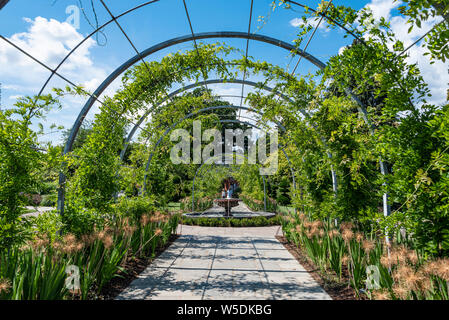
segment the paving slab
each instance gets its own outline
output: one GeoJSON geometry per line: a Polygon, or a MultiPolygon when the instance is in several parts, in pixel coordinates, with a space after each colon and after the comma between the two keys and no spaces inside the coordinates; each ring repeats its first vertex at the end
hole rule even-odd
{"type": "Polygon", "coordinates": [[[246,300],[250,299],[263,300],[286,300],[290,299],[311,300],[330,300],[330,297],[274,236],[282,233],[278,227],[242,228],[227,228],[188,226],[179,226],[178,231],[182,235],[168,248],[116,298],[120,300],[134,299],[157,300],[246,300]]]}

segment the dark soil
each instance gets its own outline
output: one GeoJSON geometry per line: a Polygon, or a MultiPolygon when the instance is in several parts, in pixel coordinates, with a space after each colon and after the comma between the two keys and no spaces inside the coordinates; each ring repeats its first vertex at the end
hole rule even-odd
{"type": "Polygon", "coordinates": [[[343,269],[342,282],[338,282],[332,279],[331,274],[327,275],[322,273],[319,268],[314,265],[302,250],[291,243],[283,236],[275,236],[296,259],[320,286],[330,295],[333,300],[365,300],[368,298],[361,294],[358,298],[354,289],[349,284],[349,274],[347,269],[343,269]]]}
{"type": "Polygon", "coordinates": [[[155,256],[151,258],[145,258],[129,257],[122,266],[124,269],[124,271],[119,271],[116,276],[107,284],[103,288],[100,294],[96,299],[105,300],[113,300],[118,295],[126,288],[130,285],[131,282],[137,278],[139,274],[145,270],[153,261],[180,236],[172,234],[167,242],[163,246],[156,248],[155,256]]]}

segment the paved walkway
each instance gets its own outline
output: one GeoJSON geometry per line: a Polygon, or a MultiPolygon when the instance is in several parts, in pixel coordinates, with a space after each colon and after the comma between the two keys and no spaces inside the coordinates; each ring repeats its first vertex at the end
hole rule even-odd
{"type": "Polygon", "coordinates": [[[286,249],[274,237],[279,228],[275,227],[247,228],[224,228],[214,227],[180,226],[178,230],[182,235],[166,250],[123,292],[116,299],[166,299],[173,300],[196,299],[233,299],[238,300],[257,299],[261,300],[280,299],[331,299],[328,295],[311,277],[286,249]]]}
{"type": "Polygon", "coordinates": [[[30,206],[26,206],[26,209],[31,210],[35,210],[34,212],[26,213],[28,214],[23,214],[22,217],[36,217],[46,212],[47,212],[55,210],[57,209],[53,207],[42,207],[44,206],[38,207],[30,206]]]}

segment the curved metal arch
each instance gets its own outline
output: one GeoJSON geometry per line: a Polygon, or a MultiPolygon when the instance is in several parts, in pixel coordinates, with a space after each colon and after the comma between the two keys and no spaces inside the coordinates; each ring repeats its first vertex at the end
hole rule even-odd
{"type": "MultiPolygon", "coordinates": [[[[206,164],[215,165],[217,165],[216,164],[212,162],[212,163],[203,162],[200,166],[195,173],[192,183],[192,212],[194,212],[194,202],[195,188],[195,184],[196,178],[198,174],[206,164]]],[[[266,200],[266,182],[265,177],[266,176],[262,175],[264,190],[264,209],[265,213],[267,209],[266,200]]],[[[244,155],[239,154],[235,154],[236,156],[244,157],[244,158],[248,159],[248,157],[244,155]]],[[[225,155],[235,155],[233,154],[235,153],[222,153],[225,155]]],[[[210,158],[207,160],[212,159],[217,157],[219,156],[215,156],[210,158]]]]}
{"type": "MultiPolygon", "coordinates": [[[[171,131],[179,124],[185,120],[197,115],[203,112],[212,110],[229,109],[236,109],[252,111],[261,114],[258,110],[252,110],[246,107],[235,106],[231,105],[227,105],[225,106],[217,106],[207,107],[188,114],[173,124],[167,129],[165,131],[155,144],[146,164],[145,172],[148,172],[150,164],[155,152],[160,144],[167,135],[171,131]]],[[[287,130],[279,123],[275,122],[284,133],[287,130]]],[[[145,192],[146,184],[147,174],[145,174],[143,183],[144,189],[145,192]]]]}
{"type": "MultiPolygon", "coordinates": [[[[211,79],[201,83],[197,83],[188,85],[178,89],[169,94],[167,98],[163,99],[161,102],[154,106],[154,108],[157,108],[163,103],[172,97],[188,90],[194,88],[201,86],[205,83],[208,84],[231,83],[244,84],[253,87],[260,87],[261,84],[247,80],[233,79],[228,80],[220,79],[211,79]]],[[[149,109],[139,120],[131,130],[126,140],[123,148],[120,155],[122,161],[125,154],[130,141],[133,137],[138,128],[145,120],[149,115],[152,109],[149,109]]],[[[337,176],[335,171],[332,166],[331,168],[332,186],[335,197],[338,191],[338,183],[337,176]]],[[[272,88],[266,85],[262,85],[262,89],[274,93],[278,95],[283,99],[292,103],[294,103],[294,101],[281,93],[277,92],[272,88]]],[[[298,110],[306,119],[310,119],[310,115],[302,108],[298,110]]],[[[326,153],[329,159],[332,159],[332,155],[328,150],[326,153]]],[[[323,137],[320,138],[324,144],[327,148],[327,143],[323,137]]],[[[312,122],[311,125],[315,130],[317,128],[312,122]]],[[[259,114],[263,116],[263,113],[257,112],[259,114]]],[[[255,110],[249,110],[254,112],[255,110]]]]}
{"type": "MultiPolygon", "coordinates": [[[[283,146],[280,145],[281,149],[289,164],[289,167],[291,172],[293,185],[295,192],[297,189],[296,181],[295,177],[295,174],[293,170],[293,166],[291,161],[286,152],[283,146]]],[[[261,128],[251,123],[242,121],[240,120],[228,119],[227,119],[220,120],[220,123],[238,123],[245,124],[252,127],[262,130],[261,128]]],[[[267,207],[266,198],[266,183],[265,178],[262,174],[263,179],[264,189],[264,210],[265,212],[267,207]]],[[[194,192],[195,178],[197,174],[198,170],[197,168],[197,171],[193,180],[192,189],[192,211],[194,211],[194,192]]],[[[202,163],[200,167],[200,168],[204,166],[204,165],[208,163],[202,163]]],[[[248,157],[244,155],[243,155],[247,160],[249,158],[248,157]]],[[[241,154],[235,154],[241,156],[243,156],[241,154]]],[[[216,157],[216,156],[209,158],[211,159],[216,157]]],[[[223,153],[226,154],[230,154],[228,153],[223,153]]]]}
{"type": "MultiPolygon", "coordinates": [[[[180,43],[191,41],[195,39],[224,38],[241,38],[264,42],[296,53],[321,69],[325,69],[325,64],[315,57],[299,49],[288,43],[271,37],[260,35],[241,32],[224,32],[207,32],[194,35],[183,36],[162,42],[143,51],[130,59],[119,67],[112,73],[103,82],[90,97],[79,114],[71,131],[67,142],[64,149],[64,154],[71,152],[75,138],[84,119],[96,100],[96,97],[100,96],[109,85],[121,74],[130,67],[141,59],[146,57],[158,51],[180,43]]],[[[372,131],[373,124],[370,122],[366,108],[359,98],[347,88],[344,92],[349,96],[357,103],[359,112],[360,112],[365,122],[372,131]]],[[[385,215],[389,215],[390,209],[388,203],[388,195],[386,192],[383,198],[385,215]]],[[[383,175],[387,174],[386,166],[381,158],[380,162],[381,172],[383,175]]],[[[60,179],[60,185],[63,185],[65,179],[60,179]]]]}
{"type": "MultiPolygon", "coordinates": [[[[139,127],[145,120],[149,115],[152,110],[151,109],[157,108],[169,99],[177,95],[190,89],[196,88],[201,86],[205,84],[222,84],[226,83],[239,84],[244,84],[248,86],[253,87],[261,88],[267,91],[272,92],[278,95],[285,100],[294,103],[294,101],[289,98],[281,93],[275,92],[275,90],[271,87],[247,80],[235,79],[223,80],[225,79],[210,79],[200,83],[189,84],[170,93],[156,105],[146,111],[130,131],[124,144],[120,157],[122,159],[131,140],[139,127]]],[[[299,110],[305,117],[309,117],[308,113],[305,110],[301,109],[299,110]]]]}
{"type": "MultiPolygon", "coordinates": [[[[99,26],[93,31],[80,41],[75,47],[71,49],[68,53],[61,61],[51,74],[40,90],[38,97],[42,94],[49,82],[59,69],[67,60],[82,44],[93,36],[102,29],[111,23],[137,10],[147,6],[154,3],[161,1],[159,0],[151,0],[136,6],[123,12],[112,18],[100,26],[99,26]]],[[[286,0],[286,1],[306,9],[306,6],[309,11],[316,13],[326,19],[330,21],[339,27],[344,30],[353,37],[366,45],[366,42],[361,38],[356,35],[350,30],[324,13],[319,12],[311,8],[310,7],[294,1],[286,0]]],[[[1,0],[3,6],[7,4],[10,0],[1,0]]]]}
{"type": "MultiPolygon", "coordinates": [[[[114,17],[104,24],[85,37],[78,45],[73,48],[52,72],[51,74],[39,92],[38,96],[40,96],[52,77],[73,52],[77,50],[85,41],[107,25],[114,21],[136,10],[148,5],[160,1],[158,0],[152,0],[128,10],[119,15],[114,17]]],[[[70,135],[64,150],[64,154],[70,151],[73,145],[74,140],[81,124],[87,114],[88,110],[83,116],[79,114],[74,126],[71,131],[70,135]],[[75,125],[79,123],[78,127],[75,125]],[[69,148],[66,147],[70,144],[69,148]]],[[[366,108],[361,102],[356,95],[353,94],[349,89],[345,89],[345,92],[352,97],[359,106],[359,112],[361,113],[364,120],[369,126],[372,133],[374,129],[373,125],[369,120],[366,108]]],[[[366,46],[366,43],[341,24],[329,17],[324,13],[320,13],[307,7],[310,10],[317,13],[324,18],[332,22],[344,30],[349,34],[360,41],[366,46]]],[[[383,195],[384,212],[385,216],[390,214],[390,207],[388,203],[388,192],[383,195]]],[[[381,157],[379,161],[381,173],[386,176],[388,170],[381,157]]],[[[313,61],[299,53],[302,56],[319,67],[321,67],[316,63],[322,63],[321,61],[310,55],[315,61],[313,61]]],[[[333,171],[332,175],[335,194],[337,185],[336,176],[333,171]]],[[[198,34],[196,35],[192,33],[192,40],[196,41],[196,38],[200,39],[203,34],[198,34]]],[[[92,104],[89,108],[92,106],[98,96],[94,94],[90,98],[88,102],[92,100],[92,104]]],[[[299,3],[294,1],[286,1],[288,2],[305,8],[305,5],[299,3]]],[[[138,52],[137,57],[142,60],[146,55],[138,52]]],[[[295,51],[298,55],[298,51],[302,52],[300,49],[294,48],[290,51],[295,51]]],[[[252,35],[248,32],[245,37],[249,40],[252,35]]],[[[64,182],[65,178],[60,178],[60,185],[64,182]]],[[[283,46],[275,43],[270,43],[279,46],[284,48],[283,46]]],[[[6,0],[5,4],[9,1],[6,0]]],[[[240,31],[235,33],[241,33],[240,31]]],[[[224,37],[222,34],[220,37],[224,37]]],[[[63,208],[59,209],[63,211],[63,208]]],[[[183,38],[181,37],[177,39],[183,38]]],[[[83,113],[84,107],[82,111],[83,113]]]]}
{"type": "Polygon", "coordinates": [[[102,29],[116,20],[124,16],[141,8],[160,1],[161,0],[151,0],[153,1],[148,1],[144,3],[130,9],[120,14],[109,20],[100,26],[89,34],[78,43],[75,47],[70,50],[67,54],[56,67],[52,72],[44,84],[39,92],[38,97],[41,95],[50,81],[59,69],[76,50],[89,39],[102,29]]]}
{"type": "MultiPolygon", "coordinates": [[[[245,107],[235,106],[218,106],[216,107],[210,107],[202,109],[197,112],[191,113],[186,116],[168,128],[161,137],[158,141],[153,149],[152,153],[151,153],[146,165],[143,187],[143,193],[146,189],[146,180],[148,175],[147,173],[149,169],[150,164],[155,151],[166,135],[171,131],[180,123],[186,119],[190,118],[193,116],[205,111],[216,109],[234,108],[237,109],[249,109],[245,107]]],[[[280,145],[282,151],[288,162],[292,177],[293,186],[295,191],[297,190],[296,180],[295,178],[295,174],[292,163],[286,152],[282,146],[280,145]]],[[[245,124],[251,126],[260,130],[262,130],[261,128],[251,123],[238,120],[228,119],[230,120],[222,119],[218,122],[223,123],[229,122],[240,123],[245,124]]],[[[194,199],[192,193],[192,208],[194,207],[193,203],[194,199]]],[[[264,207],[266,211],[266,198],[264,201],[264,207]]],[[[281,126],[281,130],[285,132],[285,128],[281,126]]],[[[265,187],[265,179],[264,182],[264,193],[266,192],[265,187]]],[[[215,158],[215,156],[210,158],[215,158]]],[[[205,164],[204,162],[201,166],[205,164]]]]}
{"type": "MultiPolygon", "coordinates": [[[[290,169],[292,176],[292,180],[295,191],[297,189],[296,185],[296,181],[292,163],[285,150],[283,146],[282,145],[278,145],[281,149],[289,164],[290,169]]],[[[219,123],[240,123],[245,124],[252,127],[256,128],[260,130],[264,130],[263,129],[251,123],[243,121],[231,119],[224,119],[219,121],[221,122],[219,123]]]]}
{"type": "MultiPolygon", "coordinates": [[[[136,55],[124,63],[111,73],[95,91],[90,97],[80,112],[71,130],[66,144],[64,150],[64,155],[72,150],[73,145],[75,138],[84,119],[96,100],[96,97],[100,96],[109,85],[125,71],[130,67],[142,59],[156,52],[174,45],[185,42],[192,41],[196,39],[223,38],[240,38],[253,40],[267,43],[296,53],[321,69],[325,68],[325,64],[312,55],[305,52],[286,42],[267,36],[254,34],[250,34],[243,32],[232,32],[223,31],[219,32],[214,32],[198,33],[195,37],[192,35],[178,37],[155,45],[136,55]]],[[[60,188],[59,197],[59,209],[62,213],[63,207],[64,197],[62,188],[60,188]]],[[[60,176],[60,185],[62,186],[65,181],[65,177],[60,176]]],[[[332,174],[333,180],[336,175],[332,174]]],[[[336,187],[336,182],[332,184],[336,187]]]]}
{"type": "Polygon", "coordinates": [[[188,35],[175,38],[162,42],[142,51],[140,55],[136,55],[114,70],[95,91],[86,103],[80,112],[72,128],[68,139],[64,149],[65,154],[71,151],[72,149],[75,138],[84,119],[97,99],[94,97],[99,97],[110,84],[124,72],[141,59],[169,47],[182,43],[200,39],[221,38],[236,38],[247,39],[267,43],[295,53],[301,56],[316,66],[321,69],[325,68],[325,64],[317,58],[310,54],[305,52],[286,42],[267,36],[255,34],[250,34],[243,32],[220,31],[218,32],[208,32],[195,34],[195,37],[188,35]]]}
{"type": "Polygon", "coordinates": [[[0,0],[0,10],[4,8],[3,7],[10,1],[8,0],[0,0]]]}
{"type": "MultiPolygon", "coordinates": [[[[282,145],[278,145],[281,149],[289,164],[290,169],[292,176],[292,180],[295,191],[297,189],[296,184],[295,174],[294,174],[292,162],[290,160],[283,146],[282,145]]],[[[245,124],[252,127],[256,128],[260,130],[264,130],[263,129],[251,123],[238,120],[230,119],[227,120],[225,119],[221,120],[220,119],[220,123],[240,123],[245,124]]]]}

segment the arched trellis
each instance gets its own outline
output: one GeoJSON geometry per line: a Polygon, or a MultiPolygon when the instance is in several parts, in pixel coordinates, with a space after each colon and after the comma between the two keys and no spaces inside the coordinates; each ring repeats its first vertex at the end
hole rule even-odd
{"type": "MultiPolygon", "coordinates": [[[[270,92],[276,92],[273,88],[251,81],[247,80],[233,79],[210,79],[203,82],[197,83],[192,84],[184,86],[168,94],[168,96],[160,101],[159,103],[153,106],[145,112],[132,128],[129,133],[125,141],[125,143],[120,156],[122,160],[126,151],[130,141],[131,141],[138,129],[150,114],[152,109],[156,109],[164,103],[169,99],[174,97],[188,90],[196,88],[201,86],[205,84],[209,85],[212,84],[223,84],[227,83],[234,84],[244,84],[251,87],[260,88],[270,92]]],[[[283,99],[293,103],[293,101],[286,96],[280,93],[275,93],[283,98],[283,99]]],[[[299,110],[304,116],[308,115],[306,111],[302,109],[299,110]]],[[[242,97],[240,96],[234,96],[237,97],[242,97]]]]}
{"type": "MultiPolygon", "coordinates": [[[[163,99],[160,103],[152,107],[157,108],[161,105],[168,99],[188,90],[207,84],[232,83],[242,84],[257,88],[261,88],[267,91],[274,93],[278,95],[283,99],[291,103],[294,103],[294,101],[281,93],[277,92],[272,88],[266,85],[262,85],[248,80],[232,79],[210,79],[200,83],[196,83],[185,86],[176,90],[169,94],[167,98],[163,99]]],[[[119,158],[123,159],[130,141],[131,141],[134,135],[139,127],[145,120],[149,115],[152,109],[148,109],[144,114],[134,126],[130,131],[125,142],[119,158]]],[[[335,196],[337,195],[338,187],[337,176],[335,171],[331,165],[332,188],[335,196]]],[[[300,113],[308,120],[310,120],[310,116],[308,112],[303,109],[299,109],[300,113]]],[[[320,137],[322,141],[327,149],[327,144],[324,137],[320,137]]],[[[329,159],[332,159],[332,155],[328,150],[326,153],[329,159]]],[[[315,130],[317,128],[312,122],[311,125],[315,130]]],[[[260,115],[264,115],[263,114],[259,112],[260,115]]]]}
{"type": "MultiPolygon", "coordinates": [[[[77,50],[89,39],[113,22],[117,24],[119,20],[123,17],[149,5],[159,2],[161,0],[151,0],[136,6],[121,13],[115,16],[111,15],[111,19],[100,25],[94,30],[79,42],[76,46],[71,49],[68,53],[54,69],[48,68],[51,72],[51,73],[39,92],[38,97],[42,94],[48,84],[55,74],[56,75],[64,80],[66,80],[57,72],[61,67],[76,50],[77,50]]],[[[362,44],[366,45],[364,39],[360,37],[355,34],[350,30],[340,23],[327,15],[326,16],[326,11],[323,12],[312,9],[309,5],[305,5],[300,3],[296,1],[287,0],[285,1],[289,3],[297,6],[307,10],[320,16],[339,27],[354,38],[361,42],[362,44]]],[[[10,0],[0,0],[1,5],[0,9],[7,4],[10,0]]],[[[124,31],[123,32],[126,37],[128,41],[134,46],[132,42],[124,31]]],[[[199,34],[194,34],[192,31],[192,35],[194,38],[199,34]]],[[[250,35],[250,29],[247,34],[250,35]]],[[[294,51],[296,54],[296,47],[294,51]]],[[[137,53],[140,55],[140,52],[137,53]]]]}
{"type": "MultiPolygon", "coordinates": [[[[194,41],[198,39],[221,38],[244,38],[267,43],[296,53],[321,69],[325,69],[325,64],[313,56],[283,41],[266,36],[240,32],[208,32],[206,33],[200,33],[176,38],[160,43],[141,52],[120,66],[104,81],[90,97],[78,116],[71,131],[66,145],[64,149],[64,154],[70,152],[79,129],[84,119],[92,106],[98,98],[104,91],[117,77],[134,64],[146,57],[158,51],[183,42],[194,41]]],[[[365,122],[370,128],[371,135],[374,133],[374,126],[369,120],[366,108],[357,96],[352,93],[350,89],[346,88],[345,91],[358,105],[358,109],[362,116],[365,122]]],[[[65,177],[61,172],[60,177],[60,188],[58,196],[58,206],[61,213],[63,209],[63,204],[65,177]]],[[[390,211],[390,207],[388,203],[388,195],[386,192],[383,197],[384,209],[384,214],[389,215],[390,211]]],[[[387,175],[387,169],[385,163],[380,159],[379,161],[382,175],[387,175]]],[[[52,75],[57,73],[53,70],[52,75]]],[[[116,21],[116,18],[111,19],[116,21]]]]}
{"type": "MultiPolygon", "coordinates": [[[[148,1],[114,16],[104,2],[101,2],[112,18],[97,28],[78,43],[62,60],[55,69],[49,67],[12,42],[1,36],[0,37],[5,41],[40,64],[51,72],[49,77],[39,92],[38,97],[43,93],[43,91],[53,76],[55,75],[74,86],[75,84],[57,72],[59,69],[76,50],[81,47],[82,44],[106,26],[113,22],[115,22],[136,52],[139,59],[143,61],[142,53],[138,51],[129,37],[123,29],[118,21],[121,18],[139,9],[160,1],[161,0],[151,0],[153,1],[148,1]]],[[[304,8],[337,26],[356,39],[365,46],[368,47],[364,39],[354,33],[343,25],[326,14],[329,4],[323,12],[312,9],[308,6],[295,1],[287,0],[284,2],[304,8]]],[[[375,126],[369,122],[369,121],[365,107],[355,95],[351,93],[349,89],[344,90],[360,105],[359,111],[362,113],[362,116],[365,121],[370,127],[371,134],[373,134],[375,126]]],[[[388,195],[386,192],[383,197],[384,207],[384,214],[389,216],[390,210],[388,202],[388,195]]],[[[198,35],[194,33],[186,5],[185,10],[189,21],[192,37],[196,47],[196,39],[198,35]]],[[[65,177],[62,173],[60,176],[60,188],[58,198],[59,199],[64,192],[63,185],[65,181],[65,177]]],[[[383,175],[387,175],[387,168],[381,157],[379,161],[381,172],[383,175]]],[[[248,31],[247,35],[251,36],[250,32],[252,12],[252,1],[251,6],[248,31]]],[[[10,0],[0,0],[0,9],[7,4],[10,0]]],[[[97,96],[89,94],[93,99],[99,101],[97,96]]],[[[248,40],[247,42],[246,57],[248,54],[248,40]]],[[[315,30],[319,27],[316,25],[315,30]]],[[[58,207],[60,202],[58,199],[58,207]]],[[[80,128],[78,127],[76,131],[80,128]]]]}
{"type": "Polygon", "coordinates": [[[249,34],[242,32],[220,31],[218,32],[212,32],[198,33],[194,36],[190,35],[174,38],[155,45],[141,52],[140,55],[136,55],[114,70],[95,91],[86,103],[80,112],[72,128],[66,144],[65,146],[64,153],[72,152],[73,143],[81,125],[90,110],[97,99],[109,86],[115,80],[128,69],[142,59],[151,55],[159,51],[178,44],[195,40],[217,38],[234,38],[247,39],[267,43],[289,51],[301,56],[319,68],[324,69],[326,65],[317,58],[310,54],[303,51],[288,43],[268,36],[255,34],[249,34]]]}
{"type": "MultiPolygon", "coordinates": [[[[195,173],[192,183],[192,194],[191,192],[192,200],[192,212],[194,212],[195,190],[195,185],[196,179],[199,173],[202,173],[202,169],[205,165],[210,164],[211,166],[215,164],[212,160],[215,158],[221,157],[222,155],[218,155],[220,156],[214,156],[208,159],[208,160],[212,161],[212,163],[204,162],[200,165],[195,173]]],[[[266,176],[262,175],[264,190],[264,211],[268,210],[267,209],[266,200],[266,182],[265,177],[266,176]]],[[[239,154],[235,154],[237,157],[239,156],[248,159],[248,157],[244,155],[239,154]]],[[[223,155],[235,155],[234,154],[234,153],[223,153],[223,155]]]]}
{"type": "MultiPolygon", "coordinates": [[[[159,43],[139,53],[124,63],[111,73],[95,91],[90,97],[80,112],[71,130],[64,149],[64,154],[71,152],[77,134],[85,118],[93,105],[110,84],[134,64],[140,61],[144,58],[161,50],[181,43],[202,39],[219,38],[238,38],[254,40],[270,44],[297,54],[321,69],[325,68],[325,64],[312,55],[305,52],[286,42],[268,36],[238,32],[218,31],[220,32],[212,32],[200,33],[193,35],[183,36],[159,43]]],[[[62,213],[64,209],[64,188],[66,179],[65,175],[61,172],[59,178],[58,205],[58,210],[62,213]]],[[[56,70],[60,67],[58,66],[56,70]]]]}
{"type": "MultiPolygon", "coordinates": [[[[151,161],[157,149],[162,142],[165,137],[181,123],[185,120],[200,114],[207,111],[224,109],[228,109],[245,110],[250,111],[259,112],[246,107],[235,106],[231,105],[226,105],[224,106],[217,106],[207,107],[188,114],[173,124],[168,128],[165,131],[156,143],[147,161],[145,169],[145,174],[143,184],[143,191],[147,190],[146,189],[146,182],[151,161]]],[[[291,162],[288,156],[282,147],[282,150],[286,158],[290,165],[290,168],[292,172],[292,177],[295,190],[296,190],[296,184],[294,172],[292,168],[291,162]]],[[[285,128],[281,123],[275,122],[281,130],[281,131],[286,132],[285,128]]],[[[239,120],[234,120],[238,122],[247,124],[256,128],[260,129],[260,128],[248,122],[244,122],[239,120]]]]}
{"type": "MultiPolygon", "coordinates": [[[[280,147],[289,164],[290,171],[291,171],[293,187],[296,192],[297,188],[295,176],[292,163],[286,152],[284,148],[280,145],[280,147]]],[[[251,123],[233,119],[223,119],[218,122],[223,123],[233,123],[244,124],[260,130],[262,130],[261,128],[251,123]]],[[[200,166],[197,170],[194,177],[192,184],[192,211],[194,211],[194,193],[195,179],[199,170],[203,167],[204,164],[208,164],[205,162],[200,165],[200,166]]],[[[266,212],[266,183],[264,175],[262,175],[264,188],[264,209],[266,212]]],[[[236,153],[236,156],[242,156],[248,159],[248,157],[247,156],[236,153]]],[[[208,160],[216,158],[214,157],[216,156],[209,158],[208,160]]],[[[223,155],[230,154],[228,153],[223,153],[223,155]]],[[[242,107],[236,107],[241,110],[242,107]]],[[[234,153],[231,154],[234,155],[234,153]]]]}

